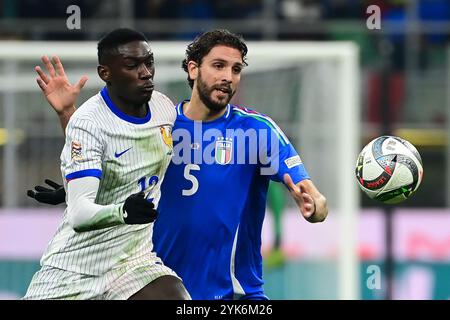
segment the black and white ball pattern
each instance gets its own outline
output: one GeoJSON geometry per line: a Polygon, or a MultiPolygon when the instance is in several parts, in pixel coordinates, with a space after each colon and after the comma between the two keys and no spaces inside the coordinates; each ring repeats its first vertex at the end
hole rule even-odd
{"type": "Polygon", "coordinates": [[[356,178],[361,189],[371,198],[386,203],[392,204],[401,202],[407,199],[418,189],[423,177],[423,167],[420,155],[416,148],[409,142],[401,138],[393,136],[381,136],[368,143],[359,154],[356,165],[356,178]]]}

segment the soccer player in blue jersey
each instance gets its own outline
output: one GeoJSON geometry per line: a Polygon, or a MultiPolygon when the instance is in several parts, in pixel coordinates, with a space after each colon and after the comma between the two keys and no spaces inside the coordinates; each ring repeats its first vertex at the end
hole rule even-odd
{"type": "Polygon", "coordinates": [[[176,121],[174,127],[174,155],[162,186],[162,197],[158,209],[160,215],[155,223],[153,236],[156,253],[182,277],[193,299],[265,299],[262,276],[261,233],[265,212],[267,191],[270,180],[283,181],[289,189],[303,216],[310,222],[319,222],[324,220],[327,214],[326,198],[314,187],[297,153],[281,130],[269,117],[247,108],[228,104],[239,86],[242,71],[246,64],[247,47],[241,38],[225,30],[216,30],[203,34],[188,46],[183,66],[188,75],[188,82],[192,89],[191,99],[178,104],[176,121]]]}
{"type": "Polygon", "coordinates": [[[265,212],[267,191],[270,180],[284,183],[298,206],[300,213],[308,222],[321,222],[326,218],[328,211],[325,197],[314,186],[299,156],[280,128],[267,116],[247,108],[228,104],[239,86],[242,71],[246,64],[247,47],[242,38],[225,30],[214,30],[203,34],[188,46],[182,66],[188,75],[188,81],[192,91],[191,98],[176,105],[177,117],[173,129],[174,154],[161,187],[162,194],[158,209],[159,215],[153,230],[154,247],[160,258],[180,276],[193,299],[267,299],[263,289],[261,245],[261,233],[265,212]]]}

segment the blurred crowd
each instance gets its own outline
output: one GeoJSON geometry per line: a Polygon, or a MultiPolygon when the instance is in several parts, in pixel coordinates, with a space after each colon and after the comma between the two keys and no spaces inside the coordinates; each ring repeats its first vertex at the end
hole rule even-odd
{"type": "MultiPolygon", "coordinates": [[[[397,17],[403,15],[405,6],[410,1],[402,0],[275,0],[271,1],[263,0],[233,0],[221,1],[199,0],[129,0],[130,5],[134,8],[134,17],[139,18],[162,18],[229,19],[237,19],[263,16],[265,3],[276,8],[275,16],[280,19],[353,19],[365,17],[365,9],[370,5],[379,5],[383,14],[397,17]]],[[[83,17],[99,17],[117,15],[120,7],[118,1],[104,0],[93,1],[87,0],[0,0],[0,18],[49,18],[60,17],[65,14],[66,8],[70,5],[77,5],[83,8],[83,17]]],[[[424,19],[449,19],[449,0],[417,0],[420,10],[420,17],[424,19]]]]}
{"type": "MultiPolygon", "coordinates": [[[[82,19],[113,19],[113,24],[108,25],[108,30],[129,19],[133,21],[173,21],[184,19],[198,22],[198,31],[195,23],[190,23],[187,31],[176,27],[143,30],[151,40],[189,40],[206,28],[222,26],[228,22],[233,26],[232,31],[240,33],[248,40],[258,40],[267,39],[268,35],[273,39],[322,40],[355,40],[363,47],[363,62],[368,59],[373,51],[365,24],[368,15],[365,11],[370,4],[379,6],[383,20],[400,26],[401,32],[391,32],[384,30],[384,36],[388,37],[394,48],[394,65],[402,70],[405,64],[406,22],[412,15],[420,22],[450,22],[450,0],[444,0],[267,0],[228,0],[224,1],[198,0],[100,0],[96,1],[86,0],[0,0],[0,38],[32,40],[95,40],[105,32],[105,28],[96,32],[97,29],[84,27],[77,32],[71,32],[62,26],[60,30],[47,29],[48,19],[63,20],[68,16],[67,9],[70,5],[79,5],[82,19]],[[352,20],[358,28],[347,27],[343,32],[341,24],[352,20]],[[417,8],[414,13],[410,9],[413,2],[417,8]],[[243,23],[233,23],[238,19],[243,23]],[[25,25],[16,21],[26,21],[25,25]]],[[[450,28],[431,32],[425,32],[415,39],[419,46],[445,46],[449,40],[450,28]]],[[[422,54],[418,54],[420,64],[426,63],[426,57],[422,54]]]]}
{"type": "MultiPolygon", "coordinates": [[[[132,17],[138,19],[152,18],[157,19],[243,19],[259,18],[270,16],[278,20],[303,21],[318,21],[326,19],[363,19],[367,18],[366,9],[369,5],[376,5],[380,7],[383,18],[390,20],[403,21],[407,15],[407,5],[413,1],[401,0],[233,0],[221,1],[199,0],[128,0],[129,6],[133,8],[132,17]]],[[[96,1],[84,0],[0,0],[0,18],[58,18],[66,16],[66,8],[71,5],[78,5],[81,9],[82,18],[110,18],[119,17],[121,8],[119,4],[120,0],[100,0],[96,1]]],[[[450,0],[417,0],[418,11],[417,17],[425,21],[435,20],[444,21],[450,20],[450,0]]]]}
{"type": "MultiPolygon", "coordinates": [[[[369,5],[377,5],[380,9],[382,21],[398,27],[394,33],[384,27],[383,35],[389,39],[394,48],[394,63],[397,68],[404,69],[404,62],[407,25],[405,23],[413,18],[421,22],[450,22],[450,0],[444,0],[225,0],[218,1],[204,0],[15,0],[0,0],[0,38],[12,38],[28,40],[94,40],[108,30],[128,20],[141,22],[140,27],[147,26],[144,31],[151,40],[189,40],[206,28],[225,25],[233,31],[243,34],[247,40],[258,40],[267,39],[268,35],[273,39],[322,40],[356,40],[363,48],[363,61],[374,48],[364,48],[371,40],[366,39],[371,36],[365,26],[365,22],[369,15],[366,10],[369,5]],[[64,23],[57,31],[54,26],[48,29],[49,21],[63,21],[69,15],[66,11],[70,5],[79,5],[82,19],[93,21],[97,19],[110,19],[109,25],[96,33],[97,28],[85,28],[86,24],[77,32],[66,30],[64,23]],[[198,22],[187,24],[189,30],[183,30],[183,26],[169,28],[161,27],[152,30],[146,23],[147,19],[152,22],[185,20],[198,22]],[[354,23],[343,28],[344,23],[354,23]],[[234,20],[243,21],[236,24],[234,20]]],[[[435,27],[436,32],[423,32],[415,40],[419,47],[426,46],[444,47],[449,41],[450,28],[435,27]]],[[[419,56],[419,63],[423,64],[426,59],[423,54],[419,56]]]]}

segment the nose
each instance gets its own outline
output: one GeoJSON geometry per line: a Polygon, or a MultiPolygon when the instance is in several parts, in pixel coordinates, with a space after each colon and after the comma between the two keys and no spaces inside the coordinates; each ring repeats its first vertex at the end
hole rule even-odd
{"type": "Polygon", "coordinates": [[[142,79],[148,79],[152,77],[154,72],[154,68],[153,67],[149,67],[145,64],[143,63],[139,71],[139,77],[142,79]]]}
{"type": "Polygon", "coordinates": [[[230,68],[224,68],[224,70],[222,76],[222,81],[230,83],[232,82],[232,69],[230,68]]]}

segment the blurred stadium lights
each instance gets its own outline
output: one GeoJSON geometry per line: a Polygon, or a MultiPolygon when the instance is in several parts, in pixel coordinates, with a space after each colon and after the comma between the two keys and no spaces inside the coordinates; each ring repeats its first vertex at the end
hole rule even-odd
{"type": "Polygon", "coordinates": [[[363,19],[350,19],[346,20],[336,19],[309,21],[295,21],[279,20],[273,17],[268,20],[267,17],[239,19],[167,19],[141,18],[119,19],[119,24],[117,18],[83,18],[81,30],[70,30],[66,28],[65,21],[66,17],[49,19],[29,18],[25,19],[15,18],[0,18],[0,28],[4,34],[10,34],[10,38],[25,32],[37,35],[52,32],[65,33],[70,36],[76,33],[91,34],[95,35],[106,32],[121,26],[133,27],[143,32],[151,34],[155,33],[169,35],[175,35],[181,31],[188,33],[196,33],[213,28],[225,28],[238,33],[255,33],[263,39],[273,39],[280,35],[293,35],[326,33],[330,30],[346,33],[370,33],[409,34],[418,33],[423,34],[450,33],[450,22],[443,21],[427,22],[423,21],[393,22],[387,21],[383,22],[381,30],[368,30],[363,19]]]}
{"type": "Polygon", "coordinates": [[[9,143],[14,144],[21,144],[26,139],[25,134],[23,130],[19,129],[14,129],[13,134],[9,134],[9,132],[4,128],[0,128],[0,146],[2,146],[9,143]]]}
{"type": "Polygon", "coordinates": [[[418,129],[412,128],[398,128],[393,131],[395,136],[399,136],[409,141],[413,144],[417,146],[428,147],[445,147],[447,144],[447,135],[444,129],[428,128],[429,129],[423,128],[418,129]]]}

